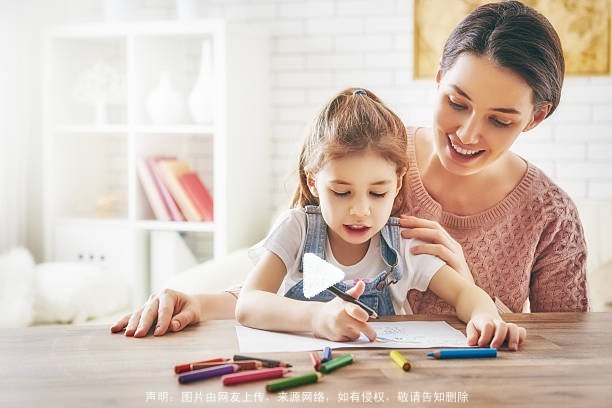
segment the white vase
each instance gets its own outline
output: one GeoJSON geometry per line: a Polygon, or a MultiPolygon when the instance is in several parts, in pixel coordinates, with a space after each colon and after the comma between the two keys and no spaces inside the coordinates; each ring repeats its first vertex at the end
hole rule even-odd
{"type": "Polygon", "coordinates": [[[152,123],[156,125],[166,125],[175,124],[180,122],[181,108],[182,102],[179,94],[174,87],[167,72],[160,73],[160,79],[155,89],[151,91],[146,100],[146,106],[147,112],[152,123]]]}
{"type": "Polygon", "coordinates": [[[188,105],[192,120],[198,124],[209,124],[214,122],[216,105],[216,92],[213,72],[212,49],[212,45],[210,41],[204,40],[202,46],[200,64],[200,71],[194,87],[190,93],[188,100],[188,105]]]}

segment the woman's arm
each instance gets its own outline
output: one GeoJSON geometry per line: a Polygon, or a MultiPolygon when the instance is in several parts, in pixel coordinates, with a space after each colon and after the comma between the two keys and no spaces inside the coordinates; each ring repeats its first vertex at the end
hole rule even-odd
{"type": "MultiPolygon", "coordinates": [[[[236,307],[236,318],[242,325],[268,330],[291,332],[301,332],[312,331],[316,336],[338,341],[355,340],[362,332],[372,340],[376,337],[376,332],[366,323],[369,317],[366,312],[356,305],[337,299],[325,303],[312,301],[300,301],[277,295],[278,290],[286,273],[286,268],[282,260],[277,255],[267,250],[248,277],[241,291],[236,307]]],[[[364,284],[355,286],[349,294],[358,297],[363,292],[364,284]]]]}
{"type": "Polygon", "coordinates": [[[514,324],[504,322],[499,314],[493,301],[484,290],[460,277],[454,270],[445,264],[431,279],[429,287],[433,292],[455,308],[458,316],[462,321],[467,322],[466,333],[469,345],[485,346],[490,343],[491,347],[498,348],[506,341],[510,350],[517,350],[526,337],[525,329],[514,324]]]}

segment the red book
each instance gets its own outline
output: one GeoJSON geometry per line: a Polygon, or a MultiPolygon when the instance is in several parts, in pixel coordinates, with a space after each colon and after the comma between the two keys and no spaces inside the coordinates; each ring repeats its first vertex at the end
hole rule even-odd
{"type": "Polygon", "coordinates": [[[211,194],[205,186],[196,172],[186,172],[177,176],[179,182],[202,218],[203,221],[213,221],[214,217],[213,212],[213,200],[211,194]]]}

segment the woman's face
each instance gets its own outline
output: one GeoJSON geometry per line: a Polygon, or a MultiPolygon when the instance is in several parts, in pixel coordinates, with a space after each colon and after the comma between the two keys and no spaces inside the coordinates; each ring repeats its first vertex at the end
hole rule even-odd
{"type": "Polygon", "coordinates": [[[546,106],[534,111],[532,89],[520,76],[509,70],[498,66],[485,57],[464,53],[444,75],[438,74],[438,97],[434,117],[435,149],[439,159],[446,170],[456,175],[469,175],[478,173],[506,154],[515,140],[522,131],[532,128],[544,119],[550,107],[546,106]]]}

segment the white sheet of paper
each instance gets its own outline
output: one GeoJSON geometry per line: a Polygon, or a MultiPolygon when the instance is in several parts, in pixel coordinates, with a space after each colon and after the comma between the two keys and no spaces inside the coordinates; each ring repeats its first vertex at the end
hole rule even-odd
{"type": "Polygon", "coordinates": [[[293,334],[254,329],[242,326],[235,326],[240,350],[243,353],[268,352],[287,352],[320,350],[327,346],[334,348],[364,348],[368,347],[379,348],[398,348],[467,347],[467,340],[464,334],[443,321],[408,321],[404,322],[374,322],[370,323],[377,333],[378,339],[372,343],[364,336],[353,342],[334,342],[329,340],[316,338],[309,333],[293,334]]]}

